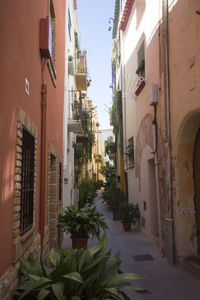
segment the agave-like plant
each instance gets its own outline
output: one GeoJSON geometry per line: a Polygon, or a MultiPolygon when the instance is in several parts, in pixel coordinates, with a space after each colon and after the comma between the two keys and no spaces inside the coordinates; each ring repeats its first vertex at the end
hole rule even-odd
{"type": "Polygon", "coordinates": [[[107,299],[120,300],[118,299],[130,300],[130,299],[124,290],[131,290],[140,293],[148,293],[148,291],[144,289],[136,287],[128,280],[143,279],[145,276],[132,273],[122,273],[119,268],[121,262],[119,253],[111,258],[110,250],[107,249],[108,245],[106,234],[104,234],[97,245],[87,250],[72,250],[68,251],[55,248],[51,249],[48,259],[40,263],[30,257],[28,261],[21,260],[20,278],[18,286],[14,294],[15,294],[16,299],[30,299],[31,295],[33,299],[41,300],[45,299],[66,300],[103,300],[107,299]]]}
{"type": "Polygon", "coordinates": [[[69,233],[74,237],[87,237],[91,234],[92,238],[97,237],[99,240],[101,230],[105,230],[104,231],[108,228],[105,222],[102,214],[97,211],[96,206],[93,207],[88,204],[85,205],[85,206],[79,209],[72,205],[67,207],[59,213],[59,221],[58,225],[64,232],[69,233]]]}

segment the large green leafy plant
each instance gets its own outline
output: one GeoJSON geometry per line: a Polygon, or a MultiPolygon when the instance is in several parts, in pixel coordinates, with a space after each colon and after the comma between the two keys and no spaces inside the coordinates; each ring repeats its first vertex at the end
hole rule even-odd
{"type": "Polygon", "coordinates": [[[99,238],[101,229],[104,230],[108,228],[105,222],[102,214],[101,214],[97,211],[95,206],[93,207],[87,204],[88,205],[86,205],[80,209],[78,209],[74,206],[73,205],[65,208],[65,209],[60,212],[59,217],[59,224],[58,226],[65,232],[70,233],[74,237],[87,237],[91,234],[92,238],[95,237],[99,238]]]}
{"type": "Polygon", "coordinates": [[[108,162],[104,162],[106,163],[101,167],[100,172],[105,178],[106,180],[106,189],[113,188],[111,187],[116,187],[116,171],[115,167],[108,162]]]}
{"type": "Polygon", "coordinates": [[[78,185],[79,189],[79,206],[80,208],[86,205],[87,204],[94,204],[94,199],[96,196],[96,190],[95,181],[91,179],[88,179],[82,178],[80,184],[78,185]]]}
{"type": "Polygon", "coordinates": [[[146,278],[142,275],[138,275],[133,273],[122,273],[119,268],[121,262],[119,254],[117,254],[111,258],[110,256],[110,252],[107,248],[108,244],[106,236],[104,234],[102,238],[96,246],[87,250],[76,250],[66,251],[53,248],[51,250],[48,258],[40,263],[30,257],[28,261],[22,259],[21,266],[19,283],[15,292],[16,299],[36,299],[41,300],[45,299],[66,300],[102,300],[109,299],[120,300],[118,299],[130,300],[124,290],[131,290],[140,293],[147,293],[147,291],[141,288],[136,287],[127,280],[141,279],[146,278]]]}
{"type": "Polygon", "coordinates": [[[114,141],[113,140],[113,136],[109,136],[111,137],[107,137],[109,138],[104,142],[105,146],[105,155],[107,154],[109,155],[111,153],[115,153],[116,151],[116,145],[114,141]]]}

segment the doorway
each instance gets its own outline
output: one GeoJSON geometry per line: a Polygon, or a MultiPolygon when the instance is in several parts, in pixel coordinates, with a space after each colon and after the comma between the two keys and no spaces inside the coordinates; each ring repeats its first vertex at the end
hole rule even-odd
{"type": "Polygon", "coordinates": [[[151,228],[151,234],[154,236],[158,237],[158,211],[157,206],[156,189],[156,185],[155,170],[154,159],[149,159],[151,160],[148,160],[149,181],[149,200],[150,210],[151,228]]]}
{"type": "Polygon", "coordinates": [[[51,248],[57,245],[57,204],[56,200],[57,194],[57,166],[56,157],[52,154],[50,154],[50,163],[49,182],[49,244],[50,248],[51,248]]]}
{"type": "Polygon", "coordinates": [[[200,256],[200,127],[197,133],[195,142],[194,146],[193,165],[193,169],[194,187],[194,203],[195,213],[197,232],[197,247],[198,253],[200,256]]]}

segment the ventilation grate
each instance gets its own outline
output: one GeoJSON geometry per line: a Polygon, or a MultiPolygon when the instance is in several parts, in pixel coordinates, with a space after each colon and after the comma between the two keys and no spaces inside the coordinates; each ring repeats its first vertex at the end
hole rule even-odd
{"type": "Polygon", "coordinates": [[[135,255],[133,256],[134,260],[138,262],[141,261],[151,261],[155,259],[151,256],[153,255],[148,254],[144,254],[142,255],[135,255]]]}

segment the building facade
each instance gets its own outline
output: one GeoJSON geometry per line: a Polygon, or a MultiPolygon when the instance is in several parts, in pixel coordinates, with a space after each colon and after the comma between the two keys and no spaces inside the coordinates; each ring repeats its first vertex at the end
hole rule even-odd
{"type": "Polygon", "coordinates": [[[198,1],[181,0],[171,1],[165,1],[126,0],[116,2],[113,26],[113,83],[114,91],[119,90],[122,94],[123,130],[123,158],[128,198],[130,202],[139,204],[141,216],[140,221],[140,230],[150,239],[160,247],[168,257],[170,263],[183,263],[189,256],[196,257],[199,253],[199,200],[198,176],[199,114],[200,104],[199,100],[200,86],[198,75],[200,49],[199,45],[200,21],[198,1]]]}
{"type": "Polygon", "coordinates": [[[0,254],[1,258],[0,265],[0,299],[9,299],[11,290],[15,287],[19,266],[19,258],[27,257],[31,254],[38,259],[47,253],[49,248],[59,243],[59,233],[57,229],[57,210],[62,204],[62,175],[63,153],[63,110],[64,88],[64,71],[65,47],[64,43],[65,35],[65,1],[48,0],[42,1],[22,1],[18,2],[8,1],[1,1],[0,6],[1,13],[0,24],[2,32],[2,45],[0,51],[1,70],[0,75],[0,96],[2,107],[0,114],[1,150],[0,148],[1,164],[0,171],[1,185],[0,190],[1,194],[0,201],[0,237],[1,245],[0,254]]]}

